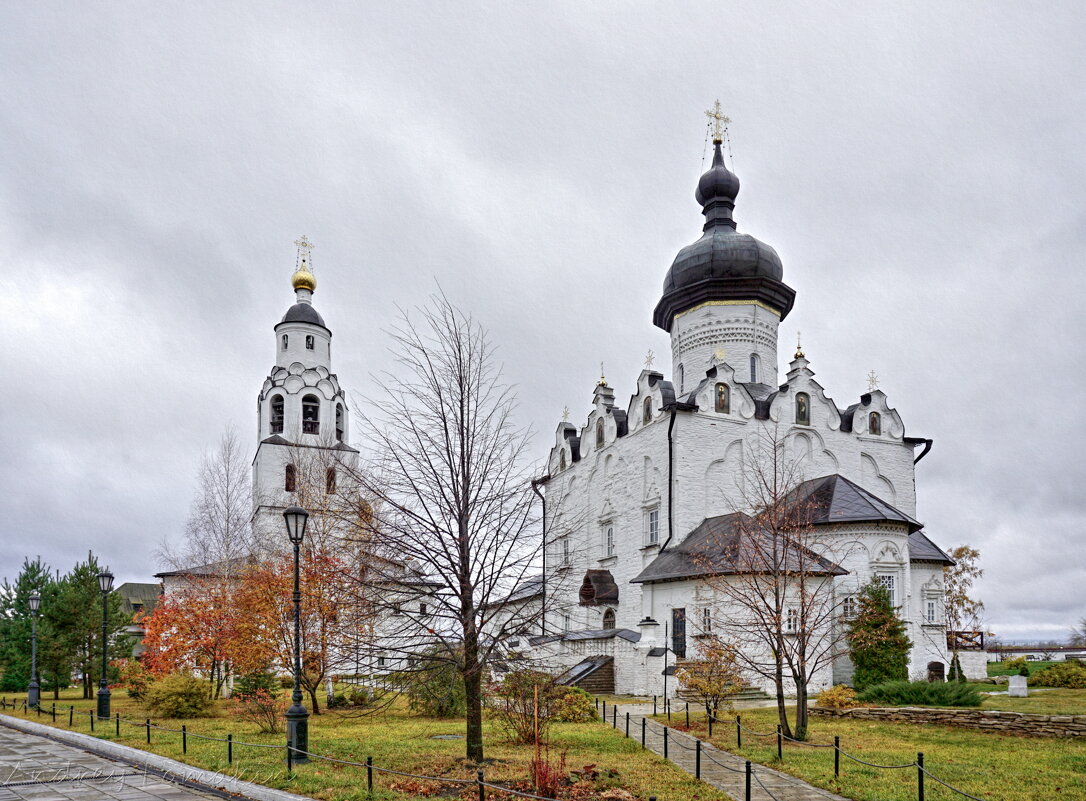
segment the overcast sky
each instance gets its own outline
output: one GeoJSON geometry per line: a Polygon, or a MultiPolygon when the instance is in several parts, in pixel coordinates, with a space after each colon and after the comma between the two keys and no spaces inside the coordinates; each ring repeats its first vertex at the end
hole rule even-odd
{"type": "Polygon", "coordinates": [[[421,304],[438,284],[491,331],[544,457],[564,405],[583,422],[601,361],[623,407],[650,347],[668,370],[668,336],[650,321],[674,253],[700,236],[700,210],[692,197],[705,150],[705,109],[718,97],[731,119],[739,227],[776,247],[798,300],[781,331],[783,369],[798,328],[818,379],[841,408],[856,400],[873,369],[910,435],[934,438],[934,450],[917,466],[918,515],[940,546],[970,544],[981,549],[989,626],[1007,638],[1059,635],[1086,612],[1083,377],[1086,201],[1086,17],[1081,3],[746,3],[323,3],[201,3],[4,3],[0,8],[0,371],[0,479],[5,489],[0,574],[12,577],[26,554],[66,570],[92,548],[125,580],[153,580],[155,543],[182,534],[201,456],[232,423],[256,449],[255,397],[274,359],[273,326],[293,300],[289,283],[300,233],[315,241],[316,304],[333,330],[333,366],[346,388],[365,392],[371,373],[390,366],[384,336],[397,307],[421,304]]]}

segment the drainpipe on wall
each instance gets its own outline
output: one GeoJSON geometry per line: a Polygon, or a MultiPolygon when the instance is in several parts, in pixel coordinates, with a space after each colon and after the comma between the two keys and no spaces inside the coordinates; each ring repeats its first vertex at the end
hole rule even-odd
{"type": "Polygon", "coordinates": [[[546,513],[546,499],[539,489],[539,485],[547,482],[550,478],[549,474],[531,481],[531,487],[534,493],[540,498],[542,506],[542,567],[543,579],[541,583],[541,635],[546,636],[545,611],[546,607],[547,587],[546,560],[547,556],[546,527],[547,522],[546,513]]]}
{"type": "Polygon", "coordinates": [[[924,447],[920,454],[914,458],[914,465],[926,456],[933,446],[933,440],[929,438],[922,438],[906,437],[902,440],[908,444],[915,445],[923,444],[924,447]]]}
{"type": "Polygon", "coordinates": [[[673,434],[677,410],[677,405],[672,405],[670,412],[670,417],[668,431],[668,474],[667,491],[668,513],[668,532],[667,537],[660,549],[659,554],[664,551],[672,539],[674,530],[673,499],[673,475],[674,467],[673,434]]]}

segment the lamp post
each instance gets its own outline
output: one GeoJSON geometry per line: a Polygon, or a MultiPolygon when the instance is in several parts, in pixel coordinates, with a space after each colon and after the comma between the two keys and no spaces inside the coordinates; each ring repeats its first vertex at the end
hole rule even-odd
{"type": "Polygon", "coordinates": [[[291,749],[293,762],[308,762],[308,712],[302,703],[301,678],[301,631],[300,620],[301,604],[299,560],[300,547],[303,541],[309,513],[301,507],[291,506],[283,512],[288,536],[293,547],[294,567],[293,610],[294,618],[294,680],[292,698],[292,704],[285,713],[287,721],[287,748],[291,749]]]}
{"type": "Polygon", "coordinates": [[[107,568],[98,575],[100,588],[102,595],[102,671],[99,689],[97,695],[97,714],[100,719],[109,719],[111,715],[110,704],[110,693],[107,676],[108,664],[108,600],[113,584],[114,576],[107,568]]]}
{"type": "Polygon", "coordinates": [[[36,659],[36,622],[40,606],[41,596],[35,591],[29,598],[29,607],[31,612],[32,626],[32,655],[31,674],[28,689],[28,707],[37,708],[40,702],[40,687],[37,674],[36,659]]]}

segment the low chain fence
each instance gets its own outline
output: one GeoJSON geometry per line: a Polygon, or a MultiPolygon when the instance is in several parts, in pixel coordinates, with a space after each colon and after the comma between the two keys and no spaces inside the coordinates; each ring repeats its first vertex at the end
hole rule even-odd
{"type": "MultiPolygon", "coordinates": [[[[808,743],[783,734],[782,727],[778,725],[775,732],[758,732],[742,725],[741,715],[735,715],[736,747],[742,748],[743,732],[756,738],[776,738],[777,760],[783,762],[785,741],[807,748],[833,748],[835,779],[841,776],[841,757],[874,769],[889,770],[917,769],[917,801],[925,801],[925,778],[929,779],[965,798],[981,801],[978,797],[951,785],[926,769],[923,752],[918,752],[914,761],[902,764],[884,765],[867,761],[841,749],[839,736],[834,736],[834,743],[808,743]]],[[[643,714],[641,718],[640,735],[641,747],[647,747],[646,735],[648,722],[662,730],[662,756],[670,760],[669,747],[673,744],[695,752],[694,778],[701,779],[702,761],[706,758],[720,767],[735,773],[746,773],[744,801],[751,801],[752,781],[758,784],[770,799],[777,801],[777,797],[765,786],[749,760],[744,760],[744,769],[731,767],[714,758],[710,749],[705,748],[702,740],[680,731],[682,735],[694,741],[694,746],[686,746],[668,732],[678,731],[643,714]]],[[[620,722],[617,704],[611,703],[611,718],[608,722],[607,701],[596,698],[596,711],[601,712],[603,720],[617,730],[620,722]]],[[[712,737],[714,725],[725,722],[710,714],[707,719],[709,737],[712,737]]],[[[624,713],[624,734],[629,738],[631,717],[628,711],[624,713]]],[[[663,713],[671,720],[671,704],[669,698],[663,702],[663,713]]],[[[653,716],[660,714],[656,696],[652,696],[653,716]]],[[[689,727],[689,703],[685,703],[686,726],[689,727]]]]}

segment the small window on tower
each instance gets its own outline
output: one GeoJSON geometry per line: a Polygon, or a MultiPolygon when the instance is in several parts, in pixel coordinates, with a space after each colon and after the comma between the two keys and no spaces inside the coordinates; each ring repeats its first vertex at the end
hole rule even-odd
{"type": "Polygon", "coordinates": [[[758,383],[759,379],[759,373],[760,361],[757,354],[751,354],[749,359],[750,371],[750,379],[751,383],[758,383]]]}
{"type": "Polygon", "coordinates": [[[730,394],[728,386],[723,383],[716,384],[715,407],[716,412],[726,414],[730,413],[730,394]]]}
{"type": "Polygon", "coordinates": [[[871,412],[869,416],[869,433],[876,436],[881,435],[881,415],[877,412],[871,412]]]}
{"type": "Polygon", "coordinates": [[[315,344],[314,337],[311,335],[306,335],[305,341],[307,350],[314,350],[315,344]]]}
{"type": "Polygon", "coordinates": [[[643,423],[647,424],[651,422],[653,417],[652,398],[649,397],[645,399],[643,407],[643,423]]]}
{"type": "Polygon", "coordinates": [[[270,434],[279,434],[283,432],[284,422],[284,401],[282,395],[276,395],[272,397],[270,405],[270,434]]]}
{"type": "Polygon", "coordinates": [[[308,434],[319,434],[319,427],[320,405],[319,399],[313,395],[306,395],[302,400],[302,423],[303,433],[308,434]]]}
{"type": "Polygon", "coordinates": [[[282,350],[288,350],[289,339],[288,335],[284,334],[281,338],[282,346],[282,350]]]}
{"type": "Polygon", "coordinates": [[[560,470],[565,470],[567,466],[566,457],[564,449],[560,452],[559,467],[560,470]]]}
{"type": "Polygon", "coordinates": [[[332,494],[336,492],[336,470],[332,467],[328,467],[326,470],[326,494],[332,494]]]}
{"type": "Polygon", "coordinates": [[[795,416],[795,421],[797,425],[810,425],[810,415],[809,396],[805,393],[797,393],[795,403],[796,407],[795,416]]]}
{"type": "Polygon", "coordinates": [[[607,630],[613,630],[616,626],[615,614],[614,610],[609,608],[604,613],[602,621],[602,629],[607,630]]]}
{"type": "Polygon", "coordinates": [[[602,418],[597,420],[596,427],[596,445],[597,449],[604,447],[604,424],[602,418]]]}
{"type": "Polygon", "coordinates": [[[344,409],[341,403],[336,405],[336,440],[342,442],[344,439],[345,432],[344,425],[344,409]]]}
{"type": "Polygon", "coordinates": [[[679,364],[677,368],[676,373],[676,378],[679,388],[679,392],[682,393],[684,388],[684,370],[683,365],[679,364]]]}
{"type": "Polygon", "coordinates": [[[296,477],[296,467],[292,464],[287,464],[285,470],[285,475],[284,488],[286,492],[295,492],[297,484],[296,477]]]}
{"type": "Polygon", "coordinates": [[[615,555],[615,534],[613,525],[608,525],[605,530],[605,534],[604,551],[605,557],[610,557],[615,555]]]}

